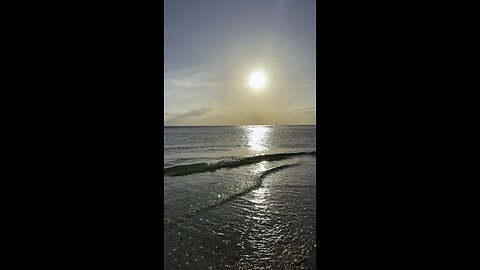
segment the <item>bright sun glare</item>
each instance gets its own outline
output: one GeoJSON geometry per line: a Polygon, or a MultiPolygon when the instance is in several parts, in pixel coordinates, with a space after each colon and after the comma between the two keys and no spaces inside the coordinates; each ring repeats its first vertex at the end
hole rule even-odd
{"type": "Polygon", "coordinates": [[[256,70],[250,75],[248,84],[251,88],[255,90],[259,90],[265,88],[266,84],[267,78],[264,72],[259,70],[256,70]]]}

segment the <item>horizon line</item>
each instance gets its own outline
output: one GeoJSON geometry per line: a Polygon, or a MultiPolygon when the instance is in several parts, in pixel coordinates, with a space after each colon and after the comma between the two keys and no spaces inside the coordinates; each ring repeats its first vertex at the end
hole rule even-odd
{"type": "Polygon", "coordinates": [[[164,125],[164,127],[229,127],[248,126],[316,126],[316,124],[286,124],[282,125],[272,124],[246,124],[242,125],[164,125]]]}

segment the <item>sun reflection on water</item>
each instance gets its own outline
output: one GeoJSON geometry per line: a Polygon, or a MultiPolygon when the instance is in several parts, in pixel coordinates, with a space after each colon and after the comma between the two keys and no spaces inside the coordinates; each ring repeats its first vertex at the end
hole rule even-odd
{"type": "Polygon", "coordinates": [[[257,153],[266,151],[270,145],[270,136],[271,128],[266,126],[246,126],[245,128],[248,142],[247,140],[247,145],[250,151],[257,153]]]}
{"type": "Polygon", "coordinates": [[[250,201],[253,203],[255,208],[266,209],[268,205],[268,201],[267,201],[269,194],[269,190],[265,187],[260,187],[252,192],[253,197],[250,201]]]}
{"type": "Polygon", "coordinates": [[[263,161],[259,163],[255,166],[254,166],[253,170],[253,174],[255,175],[259,175],[266,171],[267,169],[267,167],[265,166],[267,162],[265,161],[263,161]]]}

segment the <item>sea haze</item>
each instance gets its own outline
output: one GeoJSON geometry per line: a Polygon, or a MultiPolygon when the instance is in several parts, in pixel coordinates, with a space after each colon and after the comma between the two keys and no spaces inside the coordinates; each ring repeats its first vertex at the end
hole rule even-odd
{"type": "Polygon", "coordinates": [[[315,269],[316,265],[316,126],[233,126],[231,127],[164,127],[164,265],[166,269],[315,269]]]}

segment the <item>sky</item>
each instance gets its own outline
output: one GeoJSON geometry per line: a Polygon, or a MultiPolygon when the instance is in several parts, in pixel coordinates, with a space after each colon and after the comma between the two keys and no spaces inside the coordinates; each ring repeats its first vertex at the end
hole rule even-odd
{"type": "Polygon", "coordinates": [[[164,6],[164,124],[168,126],[220,125],[316,125],[315,111],[316,77],[316,11],[315,0],[166,0],[164,6]],[[260,71],[266,82],[260,89],[256,89],[248,84],[255,69],[260,71]]]}

